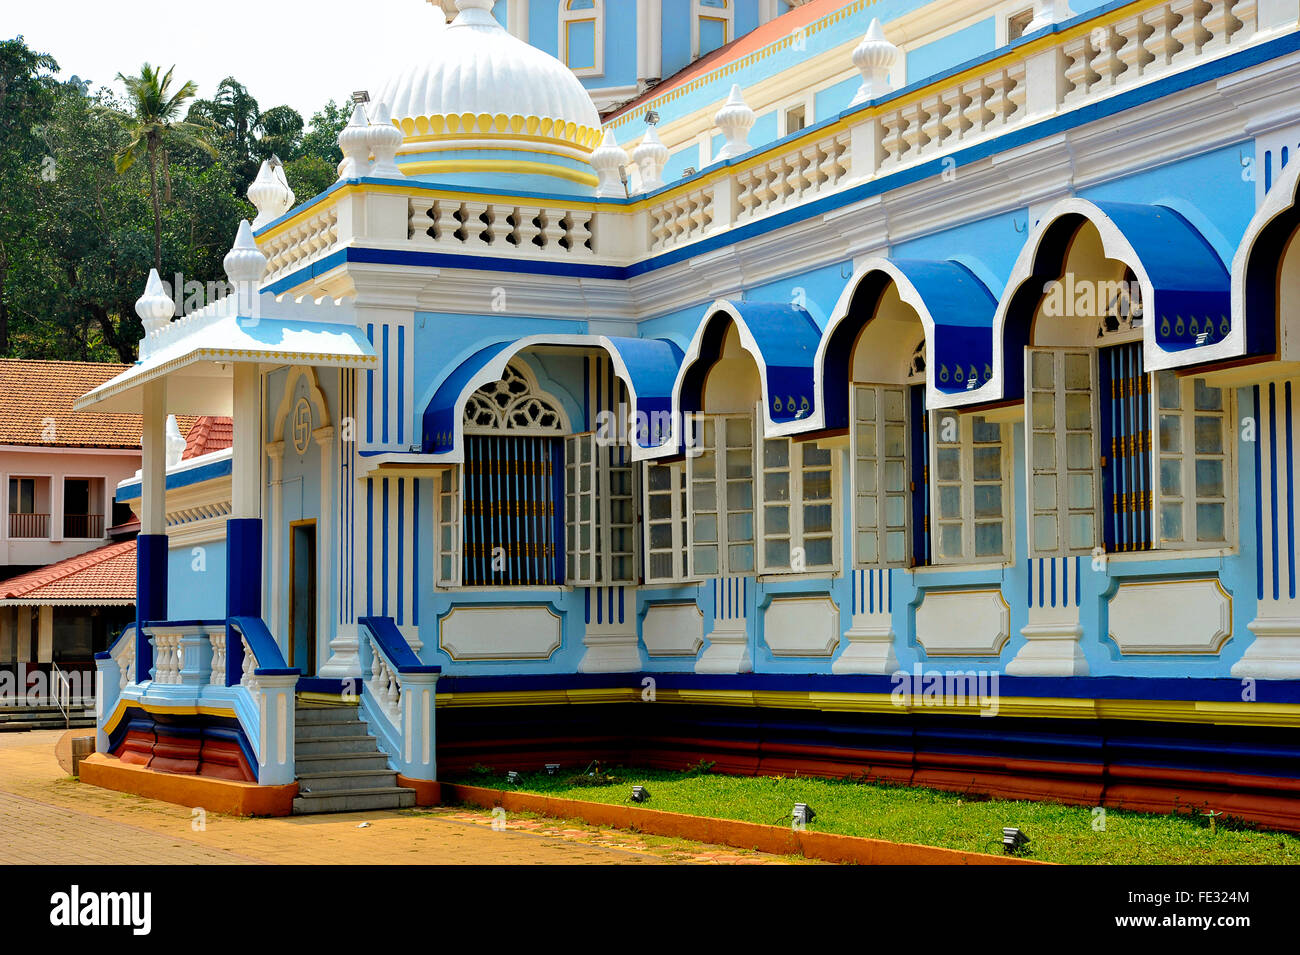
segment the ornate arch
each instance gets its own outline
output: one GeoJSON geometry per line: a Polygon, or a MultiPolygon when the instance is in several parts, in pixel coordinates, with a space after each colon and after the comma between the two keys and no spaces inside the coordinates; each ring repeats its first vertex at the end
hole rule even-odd
{"type": "Polygon", "coordinates": [[[531,370],[523,362],[510,362],[505,368],[501,378],[482,386],[465,401],[463,417],[464,433],[469,434],[491,434],[505,432],[536,435],[561,435],[569,433],[569,424],[560,403],[540,388],[531,370]]]}
{"type": "Polygon", "coordinates": [[[293,399],[299,379],[306,378],[308,383],[308,398],[316,411],[315,430],[330,426],[331,422],[328,403],[321,388],[314,368],[310,366],[298,365],[291,367],[286,378],[283,394],[274,416],[270,440],[274,442],[282,441],[285,422],[295,403],[293,399]]]}

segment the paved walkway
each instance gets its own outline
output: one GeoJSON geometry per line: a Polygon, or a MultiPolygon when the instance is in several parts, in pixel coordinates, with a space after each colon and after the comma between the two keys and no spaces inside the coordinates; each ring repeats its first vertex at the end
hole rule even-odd
{"type": "Polygon", "coordinates": [[[35,731],[27,733],[0,733],[0,864],[333,864],[774,864],[790,861],[758,853],[523,816],[494,820],[490,814],[460,809],[386,811],[272,819],[246,819],[213,814],[84,785],[63,774],[52,753],[61,731],[35,731]]]}

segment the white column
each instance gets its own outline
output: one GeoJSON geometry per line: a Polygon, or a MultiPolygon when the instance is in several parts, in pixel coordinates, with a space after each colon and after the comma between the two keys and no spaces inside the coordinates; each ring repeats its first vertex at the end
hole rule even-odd
{"type": "Polygon", "coordinates": [[[844,634],[847,645],[832,664],[832,672],[838,674],[866,673],[891,674],[900,668],[894,648],[895,635],[892,625],[892,569],[856,569],[849,572],[853,574],[853,611],[850,628],[844,634]]]}
{"type": "Polygon", "coordinates": [[[13,608],[7,607],[0,607],[0,664],[6,664],[13,661],[15,652],[13,608]]]}
{"type": "Polygon", "coordinates": [[[779,0],[759,0],[758,5],[758,17],[760,25],[765,24],[775,18],[779,15],[779,0]]]}
{"type": "Polygon", "coordinates": [[[31,662],[31,634],[32,608],[28,606],[18,606],[16,610],[17,624],[17,645],[16,662],[24,663],[31,662]]]}
{"type": "Polygon", "coordinates": [[[233,384],[232,506],[232,518],[260,518],[261,453],[260,372],[256,364],[240,362],[234,365],[233,384]]]}
{"type": "Polygon", "coordinates": [[[142,386],[142,471],[141,534],[158,535],[166,533],[165,509],[166,453],[166,379],[158,379],[142,386]]]}
{"type": "Polygon", "coordinates": [[[264,616],[273,637],[283,645],[284,628],[282,624],[284,607],[282,562],[284,541],[283,470],[284,441],[279,439],[267,445],[266,452],[270,462],[270,494],[263,530],[270,545],[269,566],[263,569],[269,588],[268,602],[264,616]]]}
{"type": "Polygon", "coordinates": [[[38,637],[37,662],[44,663],[52,663],[53,655],[53,606],[40,606],[38,610],[38,637]]]}
{"type": "Polygon", "coordinates": [[[340,672],[346,663],[338,658],[351,652],[351,660],[355,661],[356,648],[355,641],[349,649],[342,645],[331,609],[331,597],[337,589],[334,577],[334,556],[340,545],[335,529],[333,492],[334,482],[339,471],[333,452],[336,430],[332,425],[314,430],[313,436],[320,450],[320,513],[317,530],[318,574],[317,590],[318,602],[316,635],[318,643],[317,660],[326,662],[317,669],[322,676],[340,676],[352,674],[340,672]]]}
{"type": "Polygon", "coordinates": [[[663,79],[662,48],[662,0],[647,0],[648,9],[647,15],[646,52],[645,74],[642,79],[663,79]]]}
{"type": "Polygon", "coordinates": [[[59,542],[64,539],[65,479],[62,475],[51,476],[49,490],[50,500],[49,539],[54,542],[59,542]]]}

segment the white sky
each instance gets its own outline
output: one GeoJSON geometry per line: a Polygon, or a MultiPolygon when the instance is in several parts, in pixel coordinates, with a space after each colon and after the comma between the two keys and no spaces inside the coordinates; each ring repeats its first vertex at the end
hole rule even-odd
{"type": "Polygon", "coordinates": [[[329,99],[345,99],[352,90],[367,89],[375,96],[388,76],[419,57],[423,45],[439,30],[439,11],[426,0],[365,0],[349,3],[332,0],[139,0],[0,0],[0,40],[22,35],[31,49],[52,54],[60,65],[63,80],[74,74],[91,82],[94,89],[106,84],[120,90],[116,73],[131,74],[145,61],[166,67],[176,64],[176,78],[197,81],[200,97],[210,97],[221,79],[231,74],[246,85],[262,109],[286,103],[299,111],[306,120],[329,99]]]}

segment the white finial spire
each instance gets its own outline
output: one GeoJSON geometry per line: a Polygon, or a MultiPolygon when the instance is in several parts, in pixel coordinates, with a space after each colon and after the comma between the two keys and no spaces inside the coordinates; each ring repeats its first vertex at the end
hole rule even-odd
{"type": "Polygon", "coordinates": [[[391,112],[385,103],[379,102],[371,111],[371,124],[369,128],[369,145],[374,161],[369,172],[371,177],[396,179],[405,177],[396,163],[396,155],[404,140],[403,134],[392,122],[391,112]]]}
{"type": "Polygon", "coordinates": [[[258,210],[258,215],[253,222],[253,228],[258,229],[283,215],[293,206],[295,194],[289,186],[282,167],[278,162],[273,166],[271,161],[262,161],[257,177],[247,190],[247,196],[258,210]]]}
{"type": "Polygon", "coordinates": [[[898,58],[901,50],[886,38],[879,18],[873,18],[865,37],[852,54],[853,63],[861,72],[864,81],[849,106],[857,105],[876,98],[890,91],[888,75],[898,58]]]}
{"type": "Polygon", "coordinates": [[[354,107],[349,124],[339,133],[338,142],[344,157],[339,166],[339,179],[357,178],[367,175],[370,168],[369,155],[370,151],[369,122],[363,103],[357,102],[354,107]]]}
{"type": "Polygon", "coordinates": [[[147,281],[144,293],[135,304],[135,309],[143,324],[145,335],[140,349],[142,353],[148,351],[144,344],[169,324],[175,313],[175,304],[164,286],[156,269],[151,269],[147,281]]]}
{"type": "Polygon", "coordinates": [[[616,138],[612,130],[606,129],[601,145],[592,152],[591,163],[599,178],[596,195],[601,198],[615,197],[622,198],[627,195],[623,182],[621,169],[629,162],[626,151],[617,144],[616,138]]]}
{"type": "Polygon", "coordinates": [[[268,260],[256,244],[250,224],[247,220],[241,220],[235,243],[222,262],[230,282],[235,288],[239,318],[254,325],[260,317],[259,306],[259,283],[266,269],[268,260]]]}
{"type": "Polygon", "coordinates": [[[651,192],[661,188],[665,185],[662,175],[669,156],[669,150],[661,143],[654,126],[648,126],[642,142],[633,150],[633,160],[637,165],[641,174],[641,192],[651,192]]]}
{"type": "Polygon", "coordinates": [[[166,465],[169,469],[178,466],[182,461],[187,442],[185,438],[181,435],[176,416],[172,414],[167,417],[165,429],[166,465]]]}
{"type": "Polygon", "coordinates": [[[452,25],[500,26],[492,14],[495,0],[455,0],[455,5],[459,13],[452,25]]]}
{"type": "Polygon", "coordinates": [[[727,100],[715,117],[715,124],[726,138],[726,142],[715,158],[720,161],[734,158],[750,151],[747,135],[755,123],[756,113],[745,103],[740,85],[734,84],[727,100]]]}

